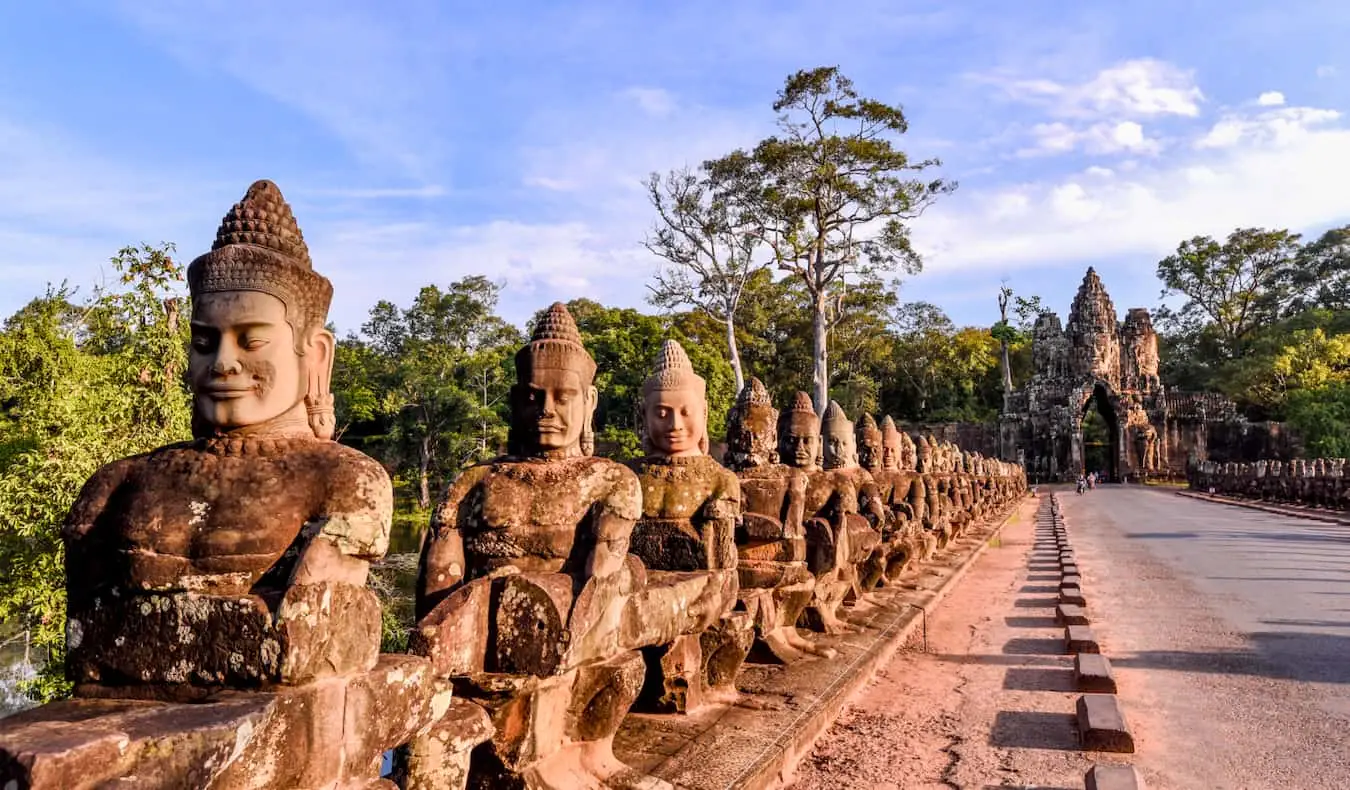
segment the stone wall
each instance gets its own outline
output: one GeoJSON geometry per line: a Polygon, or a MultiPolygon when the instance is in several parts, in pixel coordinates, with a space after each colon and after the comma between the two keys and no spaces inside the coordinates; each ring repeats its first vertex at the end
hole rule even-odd
{"type": "Polygon", "coordinates": [[[1199,463],[1189,476],[1190,489],[1204,492],[1255,500],[1337,510],[1350,509],[1350,487],[1346,483],[1344,458],[1319,458],[1314,460],[1297,459],[1286,461],[1266,459],[1248,463],[1206,461],[1199,463]]]}
{"type": "Polygon", "coordinates": [[[939,422],[935,423],[902,421],[897,423],[899,429],[913,436],[923,435],[936,437],[939,441],[953,442],[964,450],[981,454],[987,457],[998,457],[999,443],[999,431],[997,422],[939,422]]]}

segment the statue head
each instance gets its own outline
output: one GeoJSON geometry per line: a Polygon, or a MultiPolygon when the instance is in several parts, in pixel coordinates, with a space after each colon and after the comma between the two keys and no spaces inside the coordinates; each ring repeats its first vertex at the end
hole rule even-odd
{"type": "Polygon", "coordinates": [[[778,430],[780,443],[779,452],[782,461],[791,466],[806,469],[814,469],[819,466],[821,443],[821,420],[815,413],[809,394],[800,391],[795,394],[791,407],[782,414],[778,430]]]}
{"type": "MultiPolygon", "coordinates": [[[[907,433],[898,430],[898,438],[900,450],[900,456],[899,461],[901,470],[911,472],[916,471],[917,467],[917,450],[916,445],[912,437],[907,433]]],[[[894,426],[893,420],[891,425],[894,426]]]]}
{"type": "Polygon", "coordinates": [[[738,395],[736,403],[729,412],[727,422],[727,465],[733,469],[743,469],[778,463],[777,430],[778,411],[773,407],[768,390],[759,379],[751,377],[738,395]]]}
{"type": "Polygon", "coordinates": [[[858,466],[858,456],[853,424],[836,401],[830,400],[821,421],[821,438],[823,446],[823,468],[830,469],[854,468],[858,466]]]}
{"type": "Polygon", "coordinates": [[[643,441],[645,453],[671,457],[705,455],[708,451],[706,382],[694,372],[688,356],[680,344],[673,340],[666,340],[654,362],[653,369],[642,390],[642,403],[644,423],[643,441]]]}
{"type": "Polygon", "coordinates": [[[857,423],[856,436],[857,457],[859,465],[868,470],[877,470],[885,467],[885,453],[883,433],[870,413],[864,413],[857,423]]]}
{"type": "Polygon", "coordinates": [[[598,400],[598,393],[593,383],[597,365],[583,345],[575,322],[563,303],[557,302],[550,306],[537,323],[530,341],[518,351],[515,358],[516,380],[510,391],[512,417],[508,439],[508,451],[514,455],[560,458],[588,455],[593,451],[592,419],[598,400]]]}
{"type": "Polygon", "coordinates": [[[885,470],[896,471],[901,468],[904,452],[902,436],[893,419],[888,415],[883,418],[879,431],[881,451],[880,468],[885,470]]]}
{"type": "Polygon", "coordinates": [[[314,271],[306,245],[288,204],[274,182],[256,181],[224,217],[211,250],[190,263],[187,273],[192,309],[188,371],[193,397],[193,430],[196,437],[242,432],[272,435],[311,432],[321,439],[331,439],[334,430],[333,398],[329,389],[336,341],[325,325],[332,294],[332,283],[314,271]]]}

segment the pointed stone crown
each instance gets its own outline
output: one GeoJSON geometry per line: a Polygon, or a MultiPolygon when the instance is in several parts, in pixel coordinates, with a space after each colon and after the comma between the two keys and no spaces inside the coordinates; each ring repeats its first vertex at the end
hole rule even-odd
{"type": "Polygon", "coordinates": [[[572,370],[581,374],[583,384],[588,386],[593,382],[597,365],[584,346],[575,321],[563,303],[555,301],[536,323],[530,341],[517,352],[515,362],[518,380],[523,381],[529,378],[534,369],[572,370]]]}
{"type": "Polygon", "coordinates": [[[332,296],[332,285],[326,278],[314,271],[307,246],[293,214],[276,184],[268,180],[258,180],[251,185],[244,196],[223,218],[211,250],[193,261],[187,271],[190,294],[195,297],[206,293],[240,291],[257,291],[275,296],[286,306],[287,318],[298,332],[325,324],[332,296]]]}
{"type": "Polygon", "coordinates": [[[780,428],[780,435],[784,436],[792,430],[806,430],[812,433],[819,433],[821,429],[821,421],[815,412],[810,395],[801,391],[795,393],[790,408],[782,412],[782,424],[780,428]]]}
{"type": "Polygon", "coordinates": [[[858,421],[856,430],[859,440],[868,439],[880,442],[883,438],[882,430],[878,426],[873,416],[869,413],[864,413],[858,421]]]}
{"type": "Polygon", "coordinates": [[[833,435],[853,432],[853,424],[848,419],[841,406],[835,401],[831,400],[828,405],[821,420],[821,430],[823,435],[833,435]]]}
{"type": "Polygon", "coordinates": [[[901,433],[890,415],[885,415],[880,426],[880,431],[884,442],[894,442],[898,444],[901,442],[901,433]]]}
{"type": "Polygon", "coordinates": [[[772,399],[763,382],[756,377],[751,377],[738,395],[736,405],[742,407],[765,407],[772,408],[772,399]]]}
{"type": "Polygon", "coordinates": [[[694,388],[700,396],[706,397],[706,381],[695,373],[691,363],[685,351],[679,343],[672,339],[667,339],[663,344],[654,361],[651,374],[643,386],[643,395],[647,396],[655,392],[681,390],[688,388],[694,388]]]}

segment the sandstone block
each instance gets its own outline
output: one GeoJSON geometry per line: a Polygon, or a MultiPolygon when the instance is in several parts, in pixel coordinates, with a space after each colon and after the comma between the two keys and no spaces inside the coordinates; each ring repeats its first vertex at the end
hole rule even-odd
{"type": "Polygon", "coordinates": [[[1067,651],[1072,654],[1089,653],[1100,653],[1100,647],[1094,634],[1087,625],[1068,625],[1065,630],[1065,641],[1067,651]]]}
{"type": "Polygon", "coordinates": [[[1134,753],[1134,742],[1117,697],[1110,694],[1084,694],[1077,701],[1077,723],[1082,747],[1086,750],[1125,753],[1134,753]]]}
{"type": "Polygon", "coordinates": [[[1117,686],[1109,660],[1099,653],[1080,652],[1075,656],[1074,669],[1076,682],[1078,690],[1083,692],[1117,694],[1117,686]]]}
{"type": "Polygon", "coordinates": [[[1059,623],[1063,625],[1088,625],[1089,621],[1086,611],[1079,605],[1067,603],[1061,603],[1056,608],[1056,618],[1059,623]]]}
{"type": "Polygon", "coordinates": [[[1081,588],[1073,586],[1067,587],[1062,586],[1059,597],[1060,601],[1064,604],[1075,605],[1081,607],[1087,605],[1082,592],[1081,588]]]}
{"type": "Polygon", "coordinates": [[[1146,790],[1145,782],[1132,765],[1109,765],[1099,764],[1093,766],[1087,773],[1085,777],[1085,790],[1146,790]]]}

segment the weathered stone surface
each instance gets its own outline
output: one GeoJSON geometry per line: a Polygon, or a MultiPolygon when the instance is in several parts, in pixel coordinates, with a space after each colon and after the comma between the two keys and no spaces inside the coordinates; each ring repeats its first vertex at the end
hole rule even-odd
{"type": "Polygon", "coordinates": [[[1086,610],[1080,605],[1066,603],[1062,603],[1056,606],[1056,618],[1059,623],[1063,625],[1088,625],[1089,621],[1086,610]]]}
{"type": "Polygon", "coordinates": [[[1133,766],[1127,765],[1112,765],[1096,764],[1088,771],[1085,777],[1085,790],[1145,790],[1146,786],[1144,780],[1133,766]]]}
{"type": "Polygon", "coordinates": [[[1086,600],[1080,587],[1062,587],[1058,598],[1062,603],[1081,607],[1086,605],[1086,600]]]}
{"type": "Polygon", "coordinates": [[[1111,694],[1083,694],[1076,703],[1077,721],[1081,744],[1085,750],[1124,753],[1134,753],[1134,742],[1117,697],[1111,694]]]}
{"type": "Polygon", "coordinates": [[[1071,654],[1088,653],[1100,653],[1100,647],[1094,634],[1089,626],[1080,624],[1065,626],[1065,642],[1067,652],[1071,654]]]}
{"type": "Polygon", "coordinates": [[[1080,652],[1075,655],[1074,669],[1077,687],[1079,691],[1086,692],[1113,694],[1117,692],[1117,686],[1109,660],[1104,655],[1084,652],[1080,652]]]}

